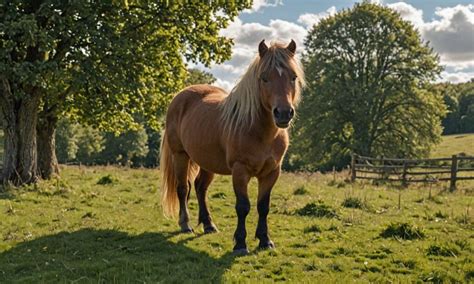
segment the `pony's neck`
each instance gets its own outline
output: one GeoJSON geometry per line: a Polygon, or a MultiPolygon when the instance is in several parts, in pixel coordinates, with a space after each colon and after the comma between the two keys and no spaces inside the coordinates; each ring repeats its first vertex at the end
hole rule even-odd
{"type": "Polygon", "coordinates": [[[260,112],[260,119],[256,121],[254,125],[251,130],[255,132],[258,136],[260,136],[263,141],[269,141],[273,140],[276,135],[280,132],[283,131],[287,131],[279,128],[275,125],[272,112],[267,109],[262,105],[260,112]]]}

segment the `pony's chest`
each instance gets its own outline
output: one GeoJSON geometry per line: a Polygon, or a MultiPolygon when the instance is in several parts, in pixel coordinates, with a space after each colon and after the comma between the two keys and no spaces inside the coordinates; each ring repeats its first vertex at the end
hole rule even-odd
{"type": "Polygon", "coordinates": [[[274,140],[271,144],[263,146],[257,151],[253,152],[249,157],[248,164],[250,170],[254,176],[265,176],[279,167],[288,145],[288,141],[284,137],[280,138],[274,140]]]}

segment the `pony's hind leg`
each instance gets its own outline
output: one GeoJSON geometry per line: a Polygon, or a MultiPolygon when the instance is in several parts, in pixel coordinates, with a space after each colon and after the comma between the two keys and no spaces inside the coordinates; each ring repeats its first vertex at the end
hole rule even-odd
{"type": "Polygon", "coordinates": [[[190,184],[188,179],[189,161],[189,156],[184,152],[180,152],[178,153],[174,153],[173,158],[174,164],[174,168],[177,181],[177,191],[179,202],[179,223],[182,232],[193,232],[192,228],[189,224],[189,214],[187,205],[190,189],[190,184]]]}
{"type": "Polygon", "coordinates": [[[213,179],[214,174],[206,171],[201,168],[199,174],[196,179],[194,183],[197,197],[199,206],[199,224],[203,223],[204,233],[209,233],[218,232],[217,228],[213,222],[208,208],[207,201],[207,191],[209,186],[213,179]]]}

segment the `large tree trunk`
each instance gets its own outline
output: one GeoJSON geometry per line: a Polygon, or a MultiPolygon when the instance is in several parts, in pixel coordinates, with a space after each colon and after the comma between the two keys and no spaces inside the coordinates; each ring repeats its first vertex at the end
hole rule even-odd
{"type": "Polygon", "coordinates": [[[57,121],[57,117],[53,114],[49,114],[44,111],[39,114],[38,125],[37,124],[38,159],[38,166],[40,175],[44,179],[49,179],[55,175],[59,175],[59,168],[55,150],[55,134],[57,121]]]}
{"type": "Polygon", "coordinates": [[[31,89],[31,94],[20,99],[15,98],[11,92],[8,80],[2,77],[0,91],[0,105],[4,118],[4,160],[2,176],[3,183],[10,183],[14,185],[19,185],[31,183],[36,181],[38,177],[37,164],[36,128],[39,103],[39,95],[35,89],[31,89]]]}

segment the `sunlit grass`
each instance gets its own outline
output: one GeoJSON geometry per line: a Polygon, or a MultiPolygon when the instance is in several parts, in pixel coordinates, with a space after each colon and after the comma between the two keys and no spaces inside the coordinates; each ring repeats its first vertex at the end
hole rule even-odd
{"type": "Polygon", "coordinates": [[[458,155],[460,154],[465,155],[474,156],[474,133],[470,134],[458,134],[443,136],[442,141],[439,145],[437,145],[431,155],[434,158],[439,158],[450,157],[453,155],[458,155]]]}
{"type": "Polygon", "coordinates": [[[0,195],[0,282],[8,283],[16,281],[35,282],[163,282],[274,281],[283,280],[297,282],[346,282],[354,280],[364,282],[413,282],[436,278],[446,282],[461,282],[472,281],[474,276],[473,241],[473,183],[460,183],[458,192],[450,193],[443,188],[448,184],[441,184],[431,190],[432,198],[423,184],[401,190],[362,183],[346,184],[347,173],[338,174],[334,183],[332,175],[308,174],[283,174],[273,191],[269,219],[270,234],[277,247],[271,251],[258,251],[254,234],[258,215],[256,211],[256,182],[252,180],[249,190],[252,206],[247,222],[249,255],[235,258],[232,253],[232,238],[237,220],[234,211],[235,198],[229,177],[217,177],[209,190],[209,201],[214,220],[221,232],[203,236],[201,227],[197,227],[197,202],[193,191],[190,206],[192,222],[197,234],[176,234],[178,227],[176,221],[164,218],[161,213],[158,190],[159,174],[157,170],[104,167],[64,167],[61,179],[21,188],[12,188],[0,195]],[[380,236],[390,225],[404,223],[423,231],[424,238],[408,240],[394,237],[385,238],[380,236]],[[299,210],[306,207],[310,213],[322,207],[335,211],[333,218],[298,215],[299,210]],[[351,198],[361,200],[371,209],[343,207],[343,202],[351,198]],[[113,177],[113,183],[97,184],[109,177],[113,177]],[[294,194],[300,188],[305,188],[304,194],[294,194]]]}

